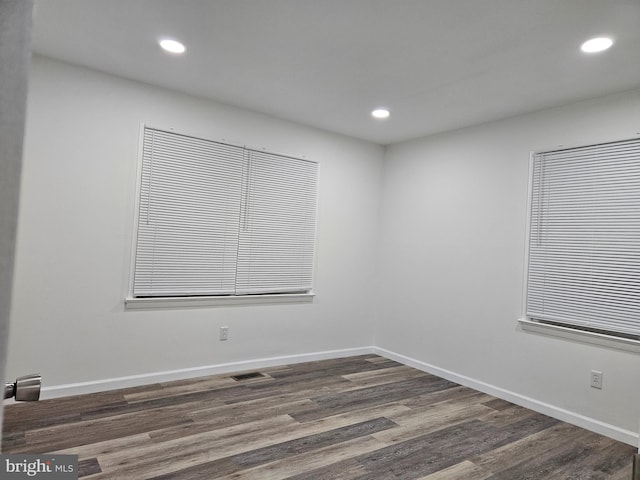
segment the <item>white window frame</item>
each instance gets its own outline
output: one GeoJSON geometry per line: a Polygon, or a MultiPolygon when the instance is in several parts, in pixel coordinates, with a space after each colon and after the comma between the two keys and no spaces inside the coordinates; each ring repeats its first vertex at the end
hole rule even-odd
{"type": "MultiPolygon", "coordinates": [[[[141,192],[143,169],[144,141],[145,129],[158,130],[167,133],[176,133],[172,129],[160,128],[142,123],[139,130],[138,155],[136,177],[134,218],[133,225],[129,273],[129,285],[127,294],[124,299],[124,306],[126,310],[138,310],[176,308],[176,309],[238,305],[271,304],[296,304],[313,302],[316,293],[311,289],[305,292],[226,295],[169,296],[139,297],[134,296],[134,284],[140,215],[141,192]]],[[[271,152],[264,150],[231,143],[223,140],[214,140],[200,136],[181,132],[178,134],[218,143],[232,147],[250,150],[261,153],[268,153],[286,158],[309,162],[309,159],[271,152]]],[[[312,280],[315,285],[315,254],[314,252],[312,280]]]]}
{"type": "Polygon", "coordinates": [[[628,351],[640,354],[640,327],[638,336],[602,329],[592,329],[581,326],[548,321],[530,317],[527,313],[529,289],[528,283],[530,268],[529,262],[530,256],[530,247],[534,173],[534,163],[536,155],[561,150],[568,150],[572,148],[589,147],[599,145],[619,143],[632,141],[637,142],[638,138],[604,141],[587,145],[580,145],[573,147],[561,147],[554,149],[542,150],[530,153],[528,182],[526,228],[525,245],[525,262],[524,266],[522,315],[518,322],[521,330],[532,333],[546,335],[569,340],[628,351]]]}

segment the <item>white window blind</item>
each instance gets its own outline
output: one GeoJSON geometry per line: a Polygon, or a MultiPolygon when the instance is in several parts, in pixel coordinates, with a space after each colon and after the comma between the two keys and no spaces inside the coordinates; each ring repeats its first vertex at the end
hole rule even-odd
{"type": "Polygon", "coordinates": [[[535,154],[533,161],[526,314],[531,319],[616,333],[636,335],[640,334],[640,140],[631,140],[535,154]]]}
{"type": "Polygon", "coordinates": [[[211,296],[310,291],[313,266],[317,185],[317,163],[276,155],[144,127],[143,150],[133,288],[133,297],[211,296]]]}
{"type": "Polygon", "coordinates": [[[315,163],[288,158],[261,152],[248,151],[247,176],[243,198],[239,243],[236,294],[303,291],[311,289],[315,230],[317,167],[315,163]]]}

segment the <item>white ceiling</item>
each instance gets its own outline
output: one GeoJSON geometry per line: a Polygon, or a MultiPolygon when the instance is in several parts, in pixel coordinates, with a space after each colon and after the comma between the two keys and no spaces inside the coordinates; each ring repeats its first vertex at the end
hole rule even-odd
{"type": "Polygon", "coordinates": [[[162,86],[384,145],[438,132],[634,88],[640,86],[640,0],[36,0],[34,51],[48,56],[155,85],[162,86]],[[608,52],[586,55],[578,49],[583,40],[599,35],[610,35],[616,42],[608,52]],[[182,57],[166,55],[155,42],[162,35],[179,38],[189,49],[182,57]],[[392,117],[383,121],[372,119],[368,113],[376,106],[389,107],[392,117]]]}

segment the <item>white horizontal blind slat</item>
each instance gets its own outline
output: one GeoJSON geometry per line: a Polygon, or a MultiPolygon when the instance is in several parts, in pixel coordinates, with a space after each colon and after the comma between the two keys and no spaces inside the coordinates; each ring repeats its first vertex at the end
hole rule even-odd
{"type": "Polygon", "coordinates": [[[627,334],[640,334],[640,140],[625,141],[538,154],[534,156],[529,243],[529,265],[527,285],[527,317],[627,334]]]}
{"type": "Polygon", "coordinates": [[[236,294],[249,294],[310,291],[312,287],[316,216],[317,180],[317,163],[263,152],[248,151],[245,185],[245,197],[243,201],[239,238],[236,294]]]}
{"type": "Polygon", "coordinates": [[[235,290],[235,275],[243,158],[243,149],[218,143],[153,129],[144,128],[142,171],[133,292],[135,297],[150,296],[177,296],[233,294],[235,290]]]}

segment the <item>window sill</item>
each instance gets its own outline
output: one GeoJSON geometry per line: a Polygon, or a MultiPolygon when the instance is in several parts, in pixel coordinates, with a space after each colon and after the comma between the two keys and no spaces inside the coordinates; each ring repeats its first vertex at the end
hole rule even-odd
{"type": "Polygon", "coordinates": [[[246,305],[283,304],[291,304],[312,303],[315,293],[254,295],[238,296],[183,297],[169,297],[137,298],[127,297],[124,301],[125,310],[164,309],[173,308],[177,309],[186,308],[212,307],[221,306],[246,305]]]}
{"type": "Polygon", "coordinates": [[[541,323],[527,319],[518,319],[519,327],[524,331],[576,341],[621,350],[637,353],[640,353],[640,341],[598,333],[579,330],[568,327],[541,323]]]}

